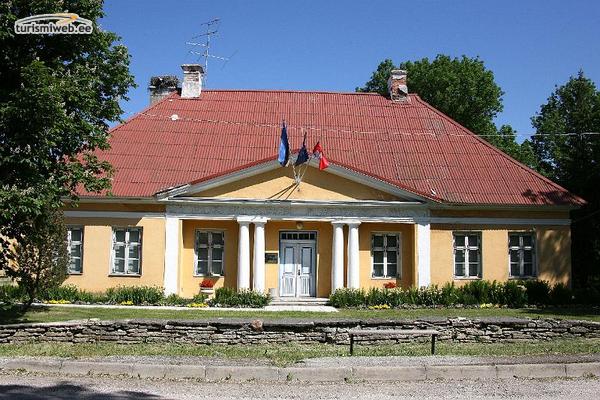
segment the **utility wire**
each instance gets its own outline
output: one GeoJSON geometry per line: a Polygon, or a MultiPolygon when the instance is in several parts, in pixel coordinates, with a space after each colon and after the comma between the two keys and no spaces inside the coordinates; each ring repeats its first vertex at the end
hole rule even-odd
{"type": "MultiPolygon", "coordinates": [[[[185,121],[223,124],[241,126],[246,126],[270,128],[281,128],[281,124],[243,122],[212,119],[204,119],[181,117],[176,114],[170,116],[164,115],[145,113],[143,112],[138,114],[153,118],[168,119],[174,121],[185,121]]],[[[359,134],[393,134],[407,136],[440,136],[434,132],[405,132],[378,130],[379,131],[364,131],[350,130],[331,128],[320,128],[312,126],[299,126],[287,124],[288,130],[308,130],[324,132],[354,133],[359,134]]],[[[560,133],[542,134],[540,133],[526,134],[513,133],[514,136],[524,136],[528,137],[539,136],[564,136],[568,137],[573,136],[599,136],[600,132],[585,132],[579,133],[571,132],[569,133],[560,133]]],[[[462,137],[473,135],[466,133],[444,133],[440,135],[462,137]]],[[[474,134],[480,137],[504,137],[508,135],[496,134],[474,134]]]]}

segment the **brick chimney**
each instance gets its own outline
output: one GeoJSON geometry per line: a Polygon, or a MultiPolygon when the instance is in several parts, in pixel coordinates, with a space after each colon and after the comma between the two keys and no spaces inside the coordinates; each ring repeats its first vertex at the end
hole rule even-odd
{"type": "Polygon", "coordinates": [[[155,76],[151,77],[150,82],[148,89],[150,93],[150,105],[154,104],[178,89],[179,84],[179,80],[176,76],[168,75],[163,76],[155,76]]]}
{"type": "Polygon", "coordinates": [[[408,98],[408,90],[406,82],[407,78],[407,74],[405,70],[395,69],[392,70],[387,84],[390,97],[392,101],[406,101],[408,98]]]}
{"type": "Polygon", "coordinates": [[[202,66],[198,64],[183,64],[181,67],[184,73],[181,94],[181,98],[195,98],[199,97],[202,89],[202,81],[204,73],[204,70],[202,66]]]}

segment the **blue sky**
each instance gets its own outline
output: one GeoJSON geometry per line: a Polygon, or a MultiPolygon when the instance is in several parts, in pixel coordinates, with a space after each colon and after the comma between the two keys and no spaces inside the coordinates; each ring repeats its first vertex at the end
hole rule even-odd
{"type": "Polygon", "coordinates": [[[236,55],[223,67],[221,62],[209,61],[208,88],[350,91],[365,83],[381,60],[391,58],[395,63],[443,54],[454,56],[479,56],[495,74],[496,80],[504,91],[504,110],[497,118],[497,124],[509,123],[521,134],[532,134],[530,119],[558,84],[562,84],[581,69],[600,86],[600,1],[569,1],[529,0],[496,2],[476,0],[435,1],[431,0],[414,1],[334,1],[152,0],[105,0],[106,17],[100,22],[102,26],[119,34],[132,55],[131,69],[139,86],[130,92],[131,101],[123,104],[126,118],[148,105],[147,83],[152,75],[174,74],[181,76],[180,64],[196,61],[197,57],[187,52],[192,48],[184,43],[205,30],[201,22],[220,17],[219,35],[213,39],[212,53],[224,56],[236,55]]]}

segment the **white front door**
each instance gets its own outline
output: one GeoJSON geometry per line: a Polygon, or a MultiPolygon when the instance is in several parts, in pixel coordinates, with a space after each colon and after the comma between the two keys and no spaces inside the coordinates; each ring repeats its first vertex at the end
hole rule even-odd
{"type": "Polygon", "coordinates": [[[315,280],[316,260],[316,233],[312,232],[282,232],[280,242],[280,288],[279,292],[281,297],[314,297],[316,290],[315,280]]]}

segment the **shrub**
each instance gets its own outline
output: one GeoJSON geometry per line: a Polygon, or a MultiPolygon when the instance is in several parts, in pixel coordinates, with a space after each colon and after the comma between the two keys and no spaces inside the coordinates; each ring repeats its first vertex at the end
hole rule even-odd
{"type": "Polygon", "coordinates": [[[504,285],[503,295],[505,300],[500,304],[505,304],[512,308],[520,308],[524,306],[527,302],[527,295],[526,290],[524,286],[515,281],[507,281],[504,285]]]}
{"type": "Polygon", "coordinates": [[[133,286],[129,287],[125,286],[117,286],[119,287],[110,288],[106,291],[106,295],[108,302],[118,304],[125,302],[131,302],[136,305],[145,304],[160,304],[164,299],[163,289],[158,287],[142,286],[133,286]]]}
{"type": "Polygon", "coordinates": [[[206,301],[208,297],[207,295],[200,293],[195,295],[194,295],[192,299],[191,300],[192,303],[200,304],[201,303],[206,303],[206,301]]]}
{"type": "Polygon", "coordinates": [[[268,305],[270,298],[268,294],[259,293],[251,290],[243,290],[238,292],[234,289],[230,288],[222,287],[215,291],[215,297],[209,302],[213,305],[232,307],[238,307],[259,308],[268,305]]]}
{"type": "Polygon", "coordinates": [[[367,306],[371,306],[387,304],[389,305],[389,299],[387,295],[388,290],[383,290],[379,288],[371,287],[367,292],[365,296],[364,303],[367,306]]]}
{"type": "Polygon", "coordinates": [[[40,296],[43,300],[64,301],[75,302],[79,300],[80,296],[80,291],[78,287],[74,285],[64,285],[60,286],[47,289],[45,292],[40,294],[40,296]]]}
{"type": "Polygon", "coordinates": [[[22,288],[16,285],[8,284],[0,285],[0,302],[10,303],[19,302],[24,298],[25,294],[22,288]]]}
{"type": "Polygon", "coordinates": [[[179,295],[175,294],[171,294],[165,298],[161,304],[165,305],[174,306],[181,306],[188,305],[193,300],[180,297],[179,295]]]}
{"type": "Polygon", "coordinates": [[[358,289],[342,288],[343,289],[338,289],[330,296],[329,301],[331,305],[337,308],[362,307],[366,306],[366,297],[365,293],[362,289],[358,289]]]}
{"type": "Polygon", "coordinates": [[[520,283],[525,286],[527,295],[527,300],[528,304],[536,304],[538,305],[549,304],[550,300],[550,293],[551,289],[549,284],[547,281],[535,280],[527,280],[520,283]]]}
{"type": "Polygon", "coordinates": [[[461,293],[459,289],[455,286],[453,282],[451,283],[446,283],[441,289],[441,299],[440,304],[447,306],[453,305],[459,303],[461,299],[461,293]]]}
{"type": "Polygon", "coordinates": [[[573,293],[571,289],[562,283],[556,283],[550,292],[550,302],[554,305],[564,305],[571,304],[573,297],[573,293]]]}

